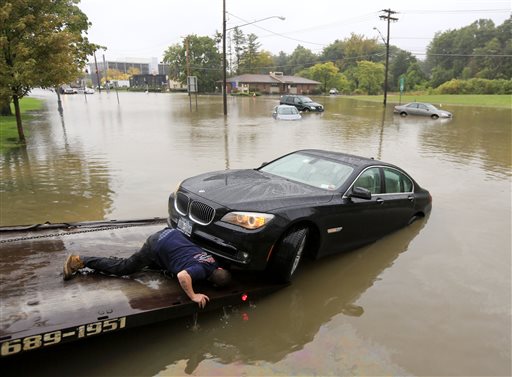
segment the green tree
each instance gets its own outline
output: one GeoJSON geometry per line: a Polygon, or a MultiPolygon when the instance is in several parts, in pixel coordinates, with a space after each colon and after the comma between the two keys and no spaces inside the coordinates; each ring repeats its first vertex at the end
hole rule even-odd
{"type": "Polygon", "coordinates": [[[340,69],[341,63],[345,56],[344,47],[345,49],[345,43],[339,40],[335,40],[335,41],[323,49],[320,59],[323,61],[331,61],[335,63],[340,69]]]}
{"type": "Polygon", "coordinates": [[[259,51],[258,50],[261,45],[257,40],[259,38],[254,34],[252,33],[247,36],[247,45],[241,57],[238,69],[240,73],[256,73],[257,69],[257,63],[259,51]]]}
{"type": "Polygon", "coordinates": [[[239,74],[239,68],[241,61],[243,55],[246,49],[247,39],[242,30],[237,27],[235,27],[232,32],[232,42],[234,50],[235,56],[235,61],[233,65],[236,68],[232,70],[238,74],[239,74]]]}
{"type": "Polygon", "coordinates": [[[290,57],[284,52],[282,51],[281,50],[277,56],[273,56],[273,60],[276,71],[283,72],[284,75],[291,75],[291,68],[289,62],[290,57]]]}
{"type": "Polygon", "coordinates": [[[368,61],[357,61],[357,67],[355,72],[358,82],[359,89],[366,92],[367,94],[372,95],[378,94],[381,90],[384,82],[384,65],[381,63],[376,63],[368,61]]]}
{"type": "Polygon", "coordinates": [[[307,49],[299,44],[292,53],[289,58],[288,65],[289,65],[291,74],[296,74],[296,73],[312,66],[318,61],[318,56],[308,49],[307,49]]]}
{"type": "Polygon", "coordinates": [[[339,84],[339,75],[338,77],[339,70],[334,64],[333,62],[326,62],[328,63],[317,64],[310,68],[305,71],[305,76],[313,80],[318,81],[322,83],[321,87],[323,92],[327,92],[330,88],[335,87],[339,84]]]}
{"type": "MultiPolygon", "coordinates": [[[[427,79],[426,75],[421,68],[419,63],[417,61],[409,65],[405,74],[405,90],[413,90],[420,89],[426,85],[427,79]]],[[[399,85],[398,84],[399,77],[398,77],[395,84],[399,85]]]]}
{"type": "Polygon", "coordinates": [[[222,55],[217,49],[215,40],[206,36],[188,35],[184,40],[183,45],[177,44],[172,45],[164,52],[164,62],[169,64],[171,68],[169,75],[175,80],[185,84],[188,73],[188,68],[190,68],[190,76],[197,76],[199,89],[202,92],[214,92],[217,81],[221,80],[222,55]],[[187,42],[189,53],[189,67],[187,67],[187,42]]]}
{"type": "Polygon", "coordinates": [[[92,54],[99,46],[89,43],[86,33],[90,25],[86,16],[78,7],[79,0],[3,0],[0,4],[0,94],[3,98],[2,103],[8,97],[7,103],[13,102],[15,111],[19,138],[20,142],[25,143],[25,139],[19,104],[19,100],[27,94],[33,87],[40,87],[44,88],[55,87],[75,79],[81,75],[81,70],[87,62],[87,56],[92,54]]]}
{"type": "Polygon", "coordinates": [[[427,49],[426,65],[431,75],[431,86],[436,87],[445,82],[455,78],[464,78],[479,77],[491,79],[511,78],[512,70],[511,58],[506,55],[512,54],[512,16],[501,25],[496,28],[492,20],[480,19],[463,28],[437,33],[427,49]]]}
{"type": "Polygon", "coordinates": [[[255,63],[256,68],[255,69],[255,73],[266,74],[267,74],[271,71],[275,71],[275,68],[274,61],[270,52],[263,50],[257,54],[257,55],[255,63]]]}
{"type": "Polygon", "coordinates": [[[350,38],[343,41],[343,61],[338,65],[341,71],[343,71],[348,68],[357,66],[358,62],[363,61],[371,61],[375,62],[384,61],[385,57],[385,47],[378,44],[376,38],[370,39],[366,38],[365,36],[352,33],[350,38]]]}

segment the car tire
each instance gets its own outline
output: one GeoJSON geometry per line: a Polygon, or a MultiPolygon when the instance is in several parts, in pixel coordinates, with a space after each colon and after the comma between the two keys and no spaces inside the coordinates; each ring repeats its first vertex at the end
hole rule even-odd
{"type": "Polygon", "coordinates": [[[432,120],[433,118],[434,120],[439,118],[440,117],[436,114],[432,114],[431,116],[432,120]]]}
{"type": "Polygon", "coordinates": [[[308,108],[304,108],[303,110],[304,112],[308,112],[311,110],[308,108]]]}
{"type": "Polygon", "coordinates": [[[269,264],[268,270],[272,277],[281,282],[285,283],[290,282],[302,257],[306,243],[308,228],[304,227],[291,228],[285,235],[277,245],[272,258],[269,264]]]}
{"type": "Polygon", "coordinates": [[[406,112],[402,112],[401,111],[400,116],[405,117],[408,115],[406,112]]]}

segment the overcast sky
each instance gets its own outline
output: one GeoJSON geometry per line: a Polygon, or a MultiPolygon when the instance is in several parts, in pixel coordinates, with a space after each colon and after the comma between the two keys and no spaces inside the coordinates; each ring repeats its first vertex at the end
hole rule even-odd
{"type": "MultiPolygon", "coordinates": [[[[392,15],[399,20],[391,24],[390,43],[415,54],[422,59],[429,43],[437,32],[463,27],[480,18],[491,19],[498,25],[508,18],[512,12],[510,0],[431,0],[425,1],[405,0],[226,0],[226,9],[228,13],[228,28],[274,16],[286,17],[285,21],[273,18],[242,27],[245,34],[255,33],[263,49],[277,55],[281,50],[290,55],[299,44],[317,53],[337,39],[342,40],[349,37],[351,33],[361,34],[369,38],[380,37],[374,27],[378,28],[385,39],[388,24],[379,18],[382,9],[390,9],[399,13],[392,15]]],[[[216,31],[221,32],[223,0],[82,0],[79,5],[92,24],[89,33],[90,41],[107,47],[105,54],[106,60],[120,60],[128,57],[137,58],[148,58],[155,57],[161,60],[167,47],[176,43],[182,43],[183,37],[189,34],[213,37],[216,31]]]]}

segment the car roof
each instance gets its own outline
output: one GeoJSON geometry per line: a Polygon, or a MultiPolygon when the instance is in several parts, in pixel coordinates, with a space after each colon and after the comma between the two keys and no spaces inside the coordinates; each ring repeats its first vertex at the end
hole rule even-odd
{"type": "Polygon", "coordinates": [[[329,151],[316,149],[302,149],[291,153],[303,153],[311,155],[316,156],[322,157],[341,162],[351,165],[356,166],[363,166],[363,167],[375,165],[383,165],[392,167],[396,167],[394,165],[370,158],[338,152],[329,151]]]}

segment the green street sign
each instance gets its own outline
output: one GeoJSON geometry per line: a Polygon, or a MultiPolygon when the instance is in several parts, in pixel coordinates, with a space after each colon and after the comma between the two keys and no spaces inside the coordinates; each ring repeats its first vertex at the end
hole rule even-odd
{"type": "Polygon", "coordinates": [[[400,92],[403,92],[404,91],[405,83],[405,77],[403,76],[401,76],[399,82],[400,92]]]}

